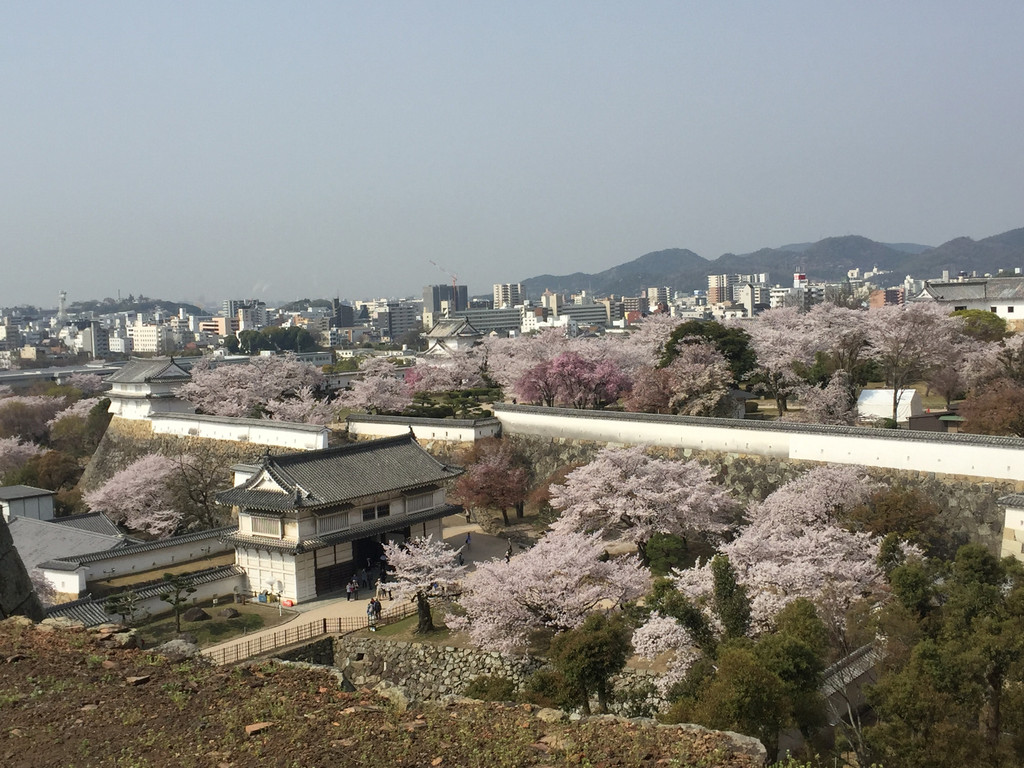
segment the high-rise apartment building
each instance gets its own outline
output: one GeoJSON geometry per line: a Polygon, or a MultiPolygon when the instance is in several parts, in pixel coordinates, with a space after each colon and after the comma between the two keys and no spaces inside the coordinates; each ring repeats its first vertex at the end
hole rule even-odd
{"type": "Polygon", "coordinates": [[[522,304],[522,288],[521,284],[494,284],[493,291],[494,308],[497,309],[505,307],[514,307],[522,304]]]}
{"type": "Polygon", "coordinates": [[[423,312],[437,316],[442,310],[442,303],[446,301],[449,312],[464,310],[469,307],[468,290],[467,285],[454,285],[445,284],[425,286],[423,290],[423,312]]]}

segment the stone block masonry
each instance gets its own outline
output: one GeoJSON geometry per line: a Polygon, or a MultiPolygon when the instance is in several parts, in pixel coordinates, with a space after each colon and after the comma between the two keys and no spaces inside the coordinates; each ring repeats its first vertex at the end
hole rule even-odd
{"type": "Polygon", "coordinates": [[[389,640],[348,635],[337,638],[335,642],[335,666],[342,670],[353,686],[371,685],[383,680],[403,687],[414,698],[423,700],[434,699],[447,695],[461,695],[465,688],[474,678],[485,675],[507,678],[519,689],[531,674],[543,665],[542,661],[526,656],[514,656],[468,648],[389,640]]]}

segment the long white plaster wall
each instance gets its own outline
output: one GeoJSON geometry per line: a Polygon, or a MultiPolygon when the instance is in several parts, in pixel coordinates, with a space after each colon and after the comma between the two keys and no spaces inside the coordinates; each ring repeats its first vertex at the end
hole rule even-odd
{"type": "Polygon", "coordinates": [[[349,416],[348,421],[348,430],[350,435],[359,437],[372,438],[389,437],[408,434],[411,426],[415,438],[420,441],[473,442],[489,437],[495,437],[500,433],[501,425],[490,419],[478,424],[461,424],[457,421],[447,421],[439,419],[419,420],[414,418],[390,421],[362,420],[357,416],[349,416]]]}
{"type": "Polygon", "coordinates": [[[501,420],[504,433],[604,443],[647,444],[677,448],[735,453],[808,461],[853,464],[882,468],[931,472],[1024,482],[1024,439],[867,429],[808,427],[710,419],[625,414],[612,412],[586,412],[523,406],[495,405],[495,415],[501,420]]]}
{"type": "Polygon", "coordinates": [[[164,434],[182,437],[193,437],[279,447],[305,451],[327,448],[329,430],[325,427],[255,419],[230,419],[190,414],[155,414],[150,420],[154,434],[164,434]]]}
{"type": "Polygon", "coordinates": [[[970,476],[989,479],[1024,480],[1024,442],[1020,445],[994,445],[944,440],[940,432],[934,440],[885,439],[876,435],[804,434],[794,436],[791,441],[790,459],[836,463],[855,464],[875,467],[970,476]]]}
{"type": "Polygon", "coordinates": [[[109,556],[84,564],[86,580],[104,579],[129,573],[146,571],[200,559],[209,556],[231,551],[233,547],[215,537],[201,539],[133,553],[129,551],[124,554],[117,554],[119,550],[111,550],[109,556]]]}
{"type": "Polygon", "coordinates": [[[608,418],[611,414],[594,411],[570,411],[523,407],[507,409],[497,405],[494,412],[501,422],[504,434],[520,434],[560,439],[629,444],[649,444],[675,448],[740,453],[787,458],[790,453],[790,433],[759,430],[750,423],[737,420],[735,426],[722,427],[717,424],[723,420],[709,420],[708,425],[694,424],[683,425],[674,421],[638,421],[627,419],[608,418]]]}

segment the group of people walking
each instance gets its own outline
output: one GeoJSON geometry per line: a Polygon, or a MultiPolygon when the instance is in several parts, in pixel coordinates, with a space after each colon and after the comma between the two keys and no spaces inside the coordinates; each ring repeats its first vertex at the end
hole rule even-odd
{"type": "Polygon", "coordinates": [[[380,602],[376,597],[372,597],[369,602],[366,609],[368,626],[371,631],[376,631],[376,626],[381,617],[382,607],[380,602]]]}

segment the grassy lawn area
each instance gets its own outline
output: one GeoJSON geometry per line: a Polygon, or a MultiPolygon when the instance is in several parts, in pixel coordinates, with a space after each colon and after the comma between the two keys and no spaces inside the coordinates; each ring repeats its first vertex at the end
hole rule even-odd
{"type": "Polygon", "coordinates": [[[424,635],[420,635],[415,632],[419,618],[415,613],[395,623],[377,627],[377,631],[360,630],[359,634],[364,635],[382,637],[390,640],[428,643],[438,645],[450,645],[462,647],[466,645],[465,636],[450,631],[444,626],[445,610],[444,605],[434,605],[432,609],[432,618],[437,631],[424,635]]]}
{"type": "MultiPolygon", "coordinates": [[[[214,608],[211,601],[196,603],[212,617],[208,620],[197,622],[181,621],[181,630],[195,636],[201,648],[276,625],[292,618],[292,612],[286,611],[279,617],[277,608],[256,603],[234,604],[222,602],[214,608]],[[225,607],[231,607],[238,611],[240,615],[234,618],[222,618],[216,614],[225,607]]],[[[156,619],[138,626],[138,631],[148,647],[161,644],[177,636],[174,614],[164,614],[156,619]]]]}

